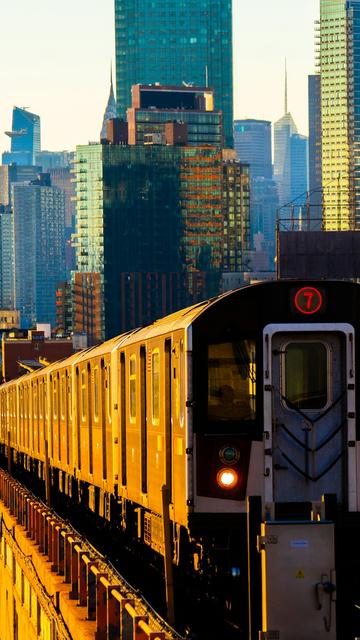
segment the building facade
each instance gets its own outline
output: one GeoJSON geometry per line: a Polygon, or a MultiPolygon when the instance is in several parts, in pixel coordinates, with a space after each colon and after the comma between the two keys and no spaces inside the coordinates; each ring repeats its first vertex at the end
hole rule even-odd
{"type": "Polygon", "coordinates": [[[234,147],[237,153],[239,160],[250,165],[250,174],[252,178],[261,177],[271,179],[273,174],[272,165],[271,121],[251,119],[245,119],[243,120],[235,120],[234,125],[234,147]]]}
{"type": "Polygon", "coordinates": [[[307,202],[308,180],[308,139],[306,136],[299,134],[293,134],[290,139],[290,157],[291,161],[290,168],[290,185],[291,183],[290,199],[298,206],[303,206],[307,202]]]}
{"type": "MultiPolygon", "coordinates": [[[[131,327],[122,325],[121,301],[128,295],[128,274],[157,274],[170,282],[174,273],[179,275],[181,296],[179,301],[175,295],[173,311],[184,304],[206,298],[218,292],[222,258],[223,226],[222,199],[222,157],[220,149],[213,147],[190,147],[163,145],[89,145],[78,147],[76,157],[77,201],[77,271],[100,274],[101,280],[104,319],[102,337],[111,337],[131,327]]],[[[153,276],[141,279],[143,295],[149,297],[156,278],[153,276]]]]}
{"type": "Polygon", "coordinates": [[[241,272],[245,270],[244,255],[250,248],[250,184],[249,165],[240,162],[234,158],[227,158],[224,152],[223,165],[223,215],[224,233],[223,256],[223,272],[241,272]]]}
{"type": "Polygon", "coordinates": [[[0,166],[0,205],[7,206],[11,206],[11,185],[16,182],[29,182],[36,179],[37,175],[42,171],[42,166],[23,166],[15,164],[11,164],[9,165],[4,165],[0,166]]]}
{"type": "Polygon", "coordinates": [[[132,107],[127,110],[128,134],[129,144],[144,144],[148,143],[167,144],[180,144],[187,146],[198,146],[207,145],[224,147],[223,135],[222,112],[214,110],[213,92],[207,88],[195,87],[170,87],[161,85],[154,87],[150,85],[135,85],[132,89],[132,107]],[[169,138],[168,128],[175,130],[177,125],[178,139],[169,138]]]}
{"type": "Polygon", "coordinates": [[[153,0],[149,3],[138,0],[115,0],[116,81],[118,116],[125,118],[127,109],[131,106],[131,87],[135,84],[191,85],[208,86],[214,90],[215,98],[215,109],[223,111],[225,145],[232,148],[233,140],[232,16],[232,0],[153,0]]]}
{"type": "Polygon", "coordinates": [[[3,154],[2,160],[3,164],[9,164],[13,162],[22,165],[34,165],[36,160],[36,154],[41,150],[40,127],[40,117],[22,108],[14,107],[12,117],[12,130],[4,132],[11,140],[11,151],[3,154]]]}
{"type": "Polygon", "coordinates": [[[320,74],[308,75],[308,107],[309,129],[308,157],[309,179],[309,193],[310,217],[314,222],[316,230],[316,223],[321,220],[322,212],[322,158],[321,147],[322,143],[321,126],[321,79],[320,74]]]}
{"type": "Polygon", "coordinates": [[[274,178],[278,186],[279,200],[280,207],[290,202],[292,198],[291,177],[291,139],[292,135],[297,134],[297,128],[291,114],[287,112],[279,120],[274,123],[274,178]]]}
{"type": "Polygon", "coordinates": [[[360,47],[360,0],[320,0],[320,60],[321,94],[322,170],[323,198],[323,227],[327,230],[347,230],[360,228],[360,47]]]}
{"type": "Polygon", "coordinates": [[[42,174],[39,179],[30,184],[15,183],[12,187],[14,242],[14,304],[21,314],[22,328],[28,328],[37,323],[49,323],[55,328],[56,322],[56,291],[58,283],[65,279],[65,243],[64,236],[65,200],[63,191],[51,185],[49,174],[42,174]]]}

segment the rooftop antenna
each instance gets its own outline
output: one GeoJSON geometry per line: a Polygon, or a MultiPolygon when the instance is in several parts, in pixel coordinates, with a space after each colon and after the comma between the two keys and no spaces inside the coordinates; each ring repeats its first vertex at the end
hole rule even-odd
{"type": "Polygon", "coordinates": [[[285,116],[288,112],[288,91],[287,74],[287,60],[285,57],[285,116]]]}

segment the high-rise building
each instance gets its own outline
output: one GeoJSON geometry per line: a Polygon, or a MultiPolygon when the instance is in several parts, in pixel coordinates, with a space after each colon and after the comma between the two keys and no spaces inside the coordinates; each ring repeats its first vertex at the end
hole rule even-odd
{"type": "Polygon", "coordinates": [[[227,150],[223,152],[223,183],[222,187],[223,195],[224,238],[223,251],[223,272],[239,272],[244,271],[244,252],[248,251],[250,247],[250,186],[249,165],[242,163],[236,159],[236,152],[233,151],[234,156],[227,150]]]}
{"type": "Polygon", "coordinates": [[[36,161],[36,164],[41,166],[43,171],[47,171],[51,169],[60,168],[69,168],[74,158],[74,152],[70,151],[51,151],[46,150],[36,153],[35,157],[36,161]]]}
{"type": "Polygon", "coordinates": [[[127,110],[128,134],[129,144],[144,144],[148,143],[163,144],[180,144],[190,146],[196,146],[209,145],[223,147],[223,136],[222,115],[220,111],[214,111],[214,105],[213,92],[209,89],[197,87],[177,87],[142,85],[135,85],[132,89],[132,107],[127,110]]]}
{"type": "Polygon", "coordinates": [[[251,178],[260,177],[272,179],[272,155],[271,132],[271,121],[251,119],[245,119],[243,120],[235,120],[234,125],[234,147],[237,153],[239,160],[250,165],[250,172],[251,178]]]}
{"type": "Polygon", "coordinates": [[[4,165],[0,166],[0,204],[6,207],[11,205],[11,184],[18,182],[29,182],[35,180],[37,176],[42,170],[42,166],[23,166],[15,164],[11,164],[9,165],[4,165]]]}
{"type": "Polygon", "coordinates": [[[125,300],[136,300],[132,295],[133,287],[137,287],[136,305],[146,309],[154,287],[163,300],[151,307],[154,315],[159,310],[173,311],[183,304],[203,299],[218,292],[221,269],[223,232],[222,193],[222,160],[221,149],[214,147],[197,147],[162,145],[98,145],[77,146],[76,159],[77,199],[77,270],[86,273],[99,273],[101,278],[103,309],[102,338],[113,336],[131,327],[131,321],[140,320],[136,308],[132,318],[124,313],[125,300]],[[178,293],[172,287],[177,281],[178,293]]]}
{"type": "Polygon", "coordinates": [[[13,246],[14,240],[13,217],[13,213],[9,207],[0,213],[0,245],[1,249],[0,256],[0,295],[1,305],[3,308],[12,309],[14,308],[14,253],[13,246]]]}
{"type": "Polygon", "coordinates": [[[360,229],[360,51],[360,0],[320,0],[320,55],[321,101],[322,167],[323,199],[323,227],[328,230],[360,229]]]}
{"type": "Polygon", "coordinates": [[[290,202],[292,198],[291,175],[291,139],[292,135],[297,134],[297,128],[291,114],[287,111],[279,120],[274,123],[274,178],[278,186],[279,200],[279,205],[282,206],[290,202]]]}
{"type": "Polygon", "coordinates": [[[271,128],[271,122],[262,120],[250,119],[234,121],[234,145],[239,159],[249,164],[250,182],[250,240],[251,250],[255,249],[255,238],[262,233],[264,251],[268,253],[268,264],[273,264],[276,246],[276,215],[279,203],[277,186],[273,180],[271,128]]]}
{"type": "Polygon", "coordinates": [[[27,328],[38,322],[56,325],[56,290],[59,282],[65,280],[65,250],[64,231],[65,201],[64,192],[56,187],[51,186],[49,174],[43,174],[30,184],[16,183],[12,185],[13,220],[14,234],[14,272],[15,308],[21,312],[22,327],[27,328]]]}
{"type": "Polygon", "coordinates": [[[65,199],[65,233],[66,255],[66,263],[67,275],[69,276],[71,270],[75,269],[75,252],[72,243],[72,236],[75,232],[75,221],[76,211],[75,196],[76,194],[75,185],[70,167],[65,167],[63,168],[55,168],[49,169],[48,173],[50,174],[52,186],[57,187],[62,190],[63,190],[65,199]]]}
{"type": "Polygon", "coordinates": [[[233,140],[233,89],[232,66],[232,0],[155,0],[143,2],[136,0],[115,0],[116,75],[117,105],[119,116],[125,118],[127,110],[131,105],[131,87],[135,84],[192,85],[211,87],[215,95],[215,109],[223,111],[225,145],[232,148],[233,140]]]}
{"type": "Polygon", "coordinates": [[[322,181],[321,126],[321,79],[320,74],[308,75],[308,106],[309,128],[308,158],[309,174],[309,193],[310,217],[314,222],[314,229],[319,229],[319,223],[322,213],[322,181]]]}
{"type": "Polygon", "coordinates": [[[2,160],[3,164],[9,164],[13,162],[22,165],[34,165],[36,161],[36,154],[41,150],[40,135],[40,117],[30,112],[23,108],[14,107],[12,117],[12,130],[4,133],[11,139],[11,151],[3,153],[2,160]]]}
{"type": "Polygon", "coordinates": [[[264,251],[268,253],[268,263],[273,266],[276,253],[276,217],[279,206],[278,190],[275,181],[260,177],[251,179],[251,215],[250,213],[251,226],[250,230],[251,236],[251,245],[254,250],[258,234],[262,234],[264,251]]]}
{"type": "Polygon", "coordinates": [[[299,134],[293,134],[290,139],[290,183],[291,185],[290,198],[297,206],[301,206],[305,204],[307,200],[308,182],[308,139],[306,136],[299,134]]]}

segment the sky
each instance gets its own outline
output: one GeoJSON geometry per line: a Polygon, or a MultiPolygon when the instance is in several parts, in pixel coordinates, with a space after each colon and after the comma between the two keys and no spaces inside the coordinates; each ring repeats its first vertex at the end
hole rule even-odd
{"type": "MultiPolygon", "coordinates": [[[[109,92],[110,64],[114,57],[114,31],[113,0],[0,0],[0,153],[9,147],[9,139],[2,133],[11,128],[11,115],[13,106],[27,107],[41,116],[42,136],[42,150],[74,149],[76,145],[98,140],[104,111],[109,92]]],[[[320,0],[233,0],[234,22],[234,118],[260,118],[274,121],[284,114],[284,61],[287,57],[289,108],[301,133],[307,133],[307,75],[314,72],[314,20],[318,18],[320,0]]]]}

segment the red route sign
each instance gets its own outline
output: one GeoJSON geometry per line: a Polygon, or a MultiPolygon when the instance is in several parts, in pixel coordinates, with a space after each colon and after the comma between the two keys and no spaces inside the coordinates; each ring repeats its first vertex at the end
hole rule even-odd
{"type": "Polygon", "coordinates": [[[323,304],[323,297],[320,291],[314,287],[307,286],[302,288],[297,291],[295,295],[294,302],[295,307],[300,313],[309,315],[317,313],[321,308],[323,304]]]}

